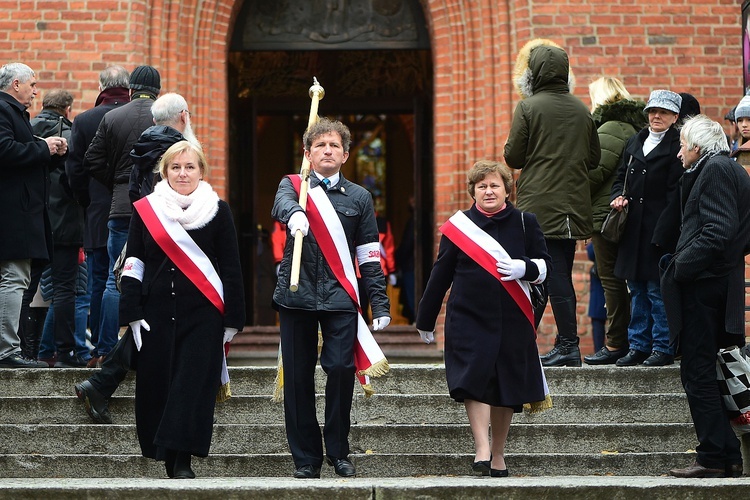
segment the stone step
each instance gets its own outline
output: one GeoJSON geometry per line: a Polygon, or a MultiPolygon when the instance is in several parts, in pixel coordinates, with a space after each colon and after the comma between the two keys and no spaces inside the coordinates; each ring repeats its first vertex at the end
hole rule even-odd
{"type": "MultiPolygon", "coordinates": [[[[505,458],[512,476],[573,476],[577,475],[658,476],[673,468],[683,466],[695,460],[692,452],[652,452],[641,453],[508,453],[505,458]]],[[[163,463],[148,459],[136,454],[80,455],[10,454],[0,456],[0,475],[4,478],[46,478],[50,477],[73,478],[107,478],[121,477],[165,478],[163,463]]],[[[351,453],[350,457],[356,466],[359,477],[384,478],[431,475],[450,476],[466,476],[471,474],[470,465],[474,457],[473,453],[440,454],[436,453],[412,454],[351,453]]],[[[193,458],[193,469],[198,477],[289,477],[295,468],[289,454],[211,454],[207,458],[193,458]]],[[[322,477],[335,478],[331,467],[323,466],[322,477]]],[[[745,481],[746,489],[750,481],[745,481]]]]}
{"type": "MultiPolygon", "coordinates": [[[[521,414],[516,417],[518,423],[532,424],[591,423],[613,422],[630,423],[691,423],[685,394],[598,394],[584,395],[562,394],[553,396],[553,409],[536,415],[521,414]]],[[[366,398],[360,395],[353,399],[352,422],[364,424],[441,424],[468,423],[464,406],[456,403],[446,395],[385,394],[366,398]]],[[[3,397],[0,409],[0,422],[12,424],[81,424],[90,422],[82,403],[72,394],[66,397],[50,396],[22,397],[3,397]]],[[[269,396],[234,396],[227,402],[216,406],[215,416],[218,424],[274,424],[283,422],[283,405],[271,401],[269,396]]],[[[134,424],[134,397],[112,397],[109,405],[114,424],[134,424]]],[[[324,397],[318,394],[317,401],[318,419],[323,421],[324,397]]]]}
{"type": "MultiPolygon", "coordinates": [[[[574,368],[546,368],[545,372],[551,393],[556,394],[621,394],[682,393],[678,365],[663,367],[623,367],[605,366],[574,368]]],[[[72,369],[26,369],[0,370],[0,397],[25,395],[32,396],[67,396],[72,394],[73,385],[86,379],[94,373],[93,369],[72,369]]],[[[388,374],[372,381],[376,394],[448,394],[444,364],[394,364],[388,374]]],[[[276,372],[275,366],[229,366],[232,392],[237,395],[255,395],[272,394],[276,372]]],[[[125,396],[134,394],[134,375],[130,374],[116,392],[116,396],[125,396]]],[[[317,392],[323,393],[325,377],[319,366],[316,375],[317,392]]]]}
{"type": "MultiPolygon", "coordinates": [[[[683,452],[695,448],[695,436],[692,424],[542,424],[538,425],[512,424],[506,450],[510,453],[522,453],[530,451],[537,453],[622,453],[683,452]]],[[[1,424],[0,454],[85,455],[120,455],[140,453],[135,425],[92,425],[84,424],[60,425],[1,424]]],[[[473,453],[473,444],[469,425],[415,425],[400,424],[396,425],[354,425],[351,430],[350,444],[355,453],[399,454],[410,455],[429,453],[440,454],[473,453]]],[[[217,424],[214,429],[210,454],[288,454],[284,424],[248,425],[217,424]]]]}
{"type": "Polygon", "coordinates": [[[495,498],[518,500],[533,498],[553,498],[557,500],[602,500],[644,498],[651,500],[697,499],[741,499],[747,496],[748,481],[744,479],[725,479],[697,480],[662,477],[612,477],[587,475],[583,476],[487,478],[459,477],[360,478],[343,480],[328,477],[317,481],[303,481],[287,478],[257,477],[200,478],[190,481],[177,481],[165,479],[112,478],[104,482],[98,479],[77,478],[73,479],[6,479],[0,483],[0,496],[17,500],[37,500],[41,498],[53,498],[57,500],[79,500],[83,498],[116,498],[120,500],[142,500],[146,498],[177,500],[273,499],[278,500],[380,500],[415,498],[441,500],[452,499],[473,500],[495,498]]]}

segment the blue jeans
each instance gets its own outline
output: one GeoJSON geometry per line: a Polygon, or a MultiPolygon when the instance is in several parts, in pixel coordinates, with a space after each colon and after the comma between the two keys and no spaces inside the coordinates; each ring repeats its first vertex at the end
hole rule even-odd
{"type": "Polygon", "coordinates": [[[92,335],[91,341],[94,346],[98,345],[101,317],[101,313],[102,299],[106,284],[108,274],[109,258],[106,247],[91,249],[86,252],[86,256],[88,268],[88,288],[90,295],[90,309],[89,313],[90,321],[90,327],[92,335]]]}
{"type": "MultiPolygon", "coordinates": [[[[75,304],[75,354],[85,361],[91,359],[91,353],[86,342],[86,334],[89,312],[90,294],[86,294],[76,295],[75,304]]],[[[53,358],[56,348],[54,334],[54,301],[50,305],[44,324],[38,358],[43,359],[53,358]]]]}
{"type": "Polygon", "coordinates": [[[665,310],[661,294],[660,283],[656,281],[634,281],[628,280],[628,284],[631,294],[631,318],[628,330],[628,337],[630,348],[642,352],[648,353],[655,351],[673,355],[673,350],[670,346],[669,332],[665,310]]]}
{"type": "Polygon", "coordinates": [[[109,258],[108,275],[104,292],[102,297],[99,336],[96,348],[97,356],[103,356],[108,354],[118,340],[119,326],[119,303],[120,293],[117,289],[113,270],[114,264],[127,241],[130,218],[115,218],[108,221],[109,232],[107,246],[107,250],[109,258]]]}

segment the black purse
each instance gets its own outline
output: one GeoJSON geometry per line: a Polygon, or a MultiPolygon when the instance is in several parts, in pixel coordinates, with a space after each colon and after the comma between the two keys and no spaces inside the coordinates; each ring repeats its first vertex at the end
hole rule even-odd
{"type": "MultiPolygon", "coordinates": [[[[604,220],[602,224],[600,232],[603,238],[608,241],[614,243],[619,243],[623,236],[627,220],[628,212],[628,205],[619,210],[612,208],[604,220]]],[[[632,161],[632,155],[626,168],[626,172],[621,196],[626,196],[627,190],[627,179],[630,168],[630,164],[632,161]]]]}
{"type": "MultiPolygon", "coordinates": [[[[548,299],[548,291],[546,281],[536,284],[529,282],[530,292],[530,298],[534,314],[535,328],[538,328],[545,311],[548,299]]],[[[526,236],[524,215],[522,211],[521,216],[524,235],[524,245],[526,241],[526,236]]]]}

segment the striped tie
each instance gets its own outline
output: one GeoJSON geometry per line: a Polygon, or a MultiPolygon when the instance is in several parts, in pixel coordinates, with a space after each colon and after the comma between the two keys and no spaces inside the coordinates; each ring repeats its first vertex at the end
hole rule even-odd
{"type": "Polygon", "coordinates": [[[331,183],[329,179],[325,178],[320,182],[324,185],[324,189],[327,190],[329,189],[331,183]]]}

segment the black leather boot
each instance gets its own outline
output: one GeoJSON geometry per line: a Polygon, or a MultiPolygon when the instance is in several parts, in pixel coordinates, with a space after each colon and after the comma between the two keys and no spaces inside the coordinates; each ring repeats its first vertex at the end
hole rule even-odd
{"type": "Polygon", "coordinates": [[[174,472],[173,479],[184,479],[186,478],[191,479],[196,477],[195,474],[191,468],[191,454],[187,452],[178,451],[175,458],[174,467],[174,472]]]}
{"type": "Polygon", "coordinates": [[[561,343],[556,346],[545,356],[541,358],[543,367],[557,367],[561,366],[582,367],[580,350],[577,344],[567,345],[561,343]]]}

